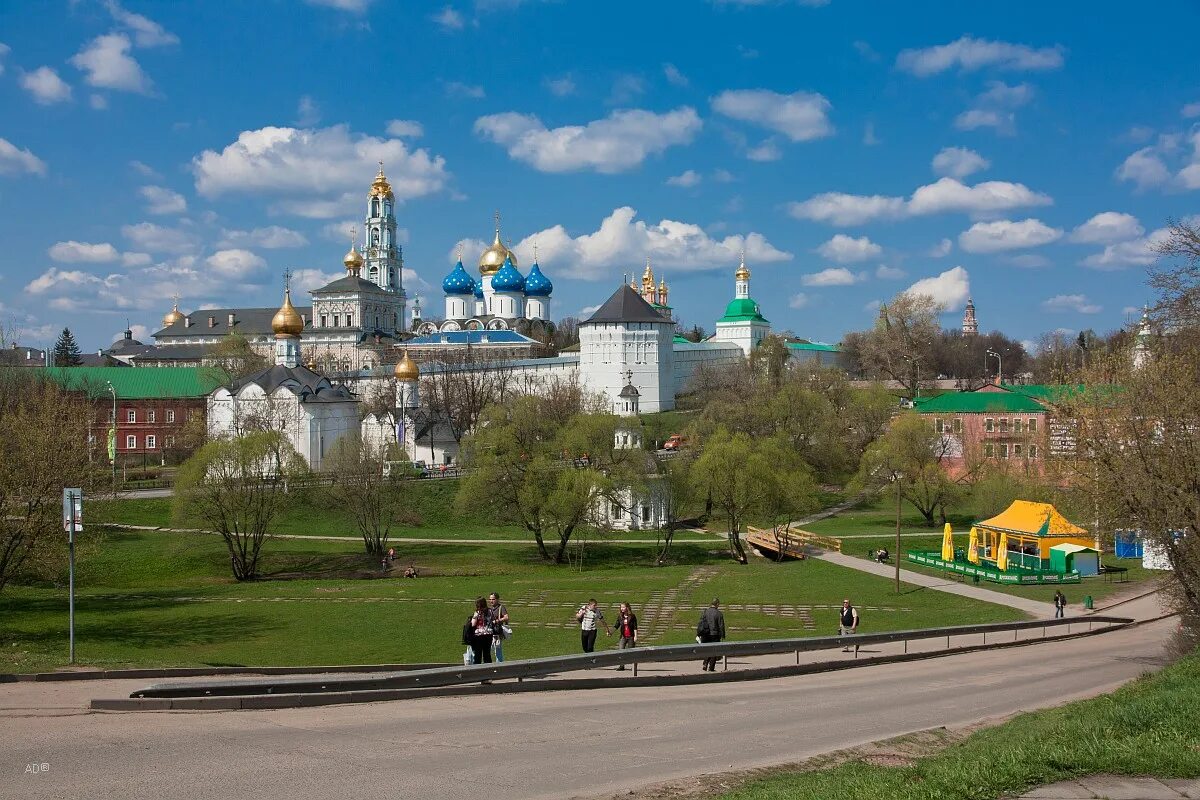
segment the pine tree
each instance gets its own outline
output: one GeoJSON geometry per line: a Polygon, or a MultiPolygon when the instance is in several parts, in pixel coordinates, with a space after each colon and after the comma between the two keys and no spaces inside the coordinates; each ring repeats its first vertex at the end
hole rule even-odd
{"type": "Polygon", "coordinates": [[[81,366],[82,362],[81,352],[69,328],[64,328],[54,347],[53,361],[54,366],[63,367],[81,366]]]}

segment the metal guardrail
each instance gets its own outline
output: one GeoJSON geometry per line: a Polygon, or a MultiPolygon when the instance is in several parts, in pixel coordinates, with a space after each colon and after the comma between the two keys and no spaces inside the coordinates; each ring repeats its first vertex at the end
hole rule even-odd
{"type": "Polygon", "coordinates": [[[480,682],[484,680],[525,679],[572,671],[631,664],[635,671],[638,664],[692,661],[705,659],[779,654],[807,652],[843,648],[851,643],[859,648],[872,645],[946,638],[948,647],[952,637],[982,636],[985,645],[989,633],[1013,633],[1015,638],[1020,631],[1064,627],[1087,625],[1088,629],[1100,623],[1115,629],[1134,622],[1126,617],[1090,616],[1084,618],[1070,618],[946,627],[861,635],[744,641],[647,647],[489,664],[429,669],[364,677],[306,677],[156,684],[130,693],[130,698],[176,698],[344,692],[383,689],[418,689],[480,682]]]}

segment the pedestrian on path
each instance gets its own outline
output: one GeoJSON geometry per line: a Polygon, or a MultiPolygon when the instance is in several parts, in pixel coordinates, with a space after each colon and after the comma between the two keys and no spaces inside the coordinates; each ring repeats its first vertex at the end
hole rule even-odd
{"type": "Polygon", "coordinates": [[[1065,617],[1065,610],[1067,603],[1065,596],[1060,590],[1056,590],[1054,597],[1055,617],[1056,619],[1065,617]]]}
{"type": "Polygon", "coordinates": [[[468,622],[470,630],[470,646],[473,652],[474,664],[491,663],[491,654],[493,635],[487,601],[482,597],[478,597],[475,602],[475,610],[468,622]]]}
{"type": "MultiPolygon", "coordinates": [[[[697,641],[701,643],[720,642],[725,638],[726,632],[724,616],[719,607],[720,603],[719,598],[714,598],[709,607],[704,610],[696,629],[697,641]]],[[[715,671],[717,657],[705,658],[702,664],[702,671],[715,671]]]]}
{"type": "Polygon", "coordinates": [[[503,651],[503,643],[511,634],[511,628],[509,624],[509,615],[505,606],[501,604],[499,594],[493,591],[488,598],[488,609],[490,616],[490,623],[493,630],[493,647],[496,663],[504,662],[503,651]]]}
{"type": "MultiPolygon", "coordinates": [[[[636,646],[638,633],[638,619],[627,602],[621,602],[615,626],[619,636],[619,649],[628,649],[636,646]]],[[[617,669],[621,671],[625,670],[625,664],[620,664],[617,669]]]]}
{"type": "MultiPolygon", "coordinates": [[[[859,623],[859,613],[857,609],[853,607],[849,599],[845,599],[842,607],[840,611],[839,622],[839,636],[850,636],[856,634],[859,623]]],[[[843,647],[843,652],[850,652],[850,647],[843,647]]],[[[857,654],[858,648],[857,643],[853,649],[857,654]]]]}
{"type": "Polygon", "coordinates": [[[596,598],[591,598],[586,604],[580,607],[575,616],[576,620],[581,623],[581,640],[583,652],[588,653],[594,652],[595,643],[598,633],[598,624],[603,624],[607,635],[612,636],[612,631],[605,619],[602,611],[598,609],[598,604],[596,598]]]}

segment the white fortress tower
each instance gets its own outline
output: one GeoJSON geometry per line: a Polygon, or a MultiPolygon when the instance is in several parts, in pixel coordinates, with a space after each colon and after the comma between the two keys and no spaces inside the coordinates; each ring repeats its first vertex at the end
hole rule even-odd
{"type": "Polygon", "coordinates": [[[673,323],[662,315],[627,285],[622,285],[590,318],[579,325],[580,345],[579,372],[581,383],[592,391],[601,392],[607,397],[611,411],[620,416],[628,399],[621,396],[625,386],[635,386],[638,392],[638,409],[643,414],[673,409],[675,404],[674,379],[673,323]]]}
{"type": "Polygon", "coordinates": [[[770,323],[762,316],[758,305],[750,296],[749,289],[750,271],[746,266],[743,252],[735,277],[735,297],[727,305],[724,316],[716,322],[715,340],[734,343],[741,347],[747,358],[770,332],[770,323]]]}

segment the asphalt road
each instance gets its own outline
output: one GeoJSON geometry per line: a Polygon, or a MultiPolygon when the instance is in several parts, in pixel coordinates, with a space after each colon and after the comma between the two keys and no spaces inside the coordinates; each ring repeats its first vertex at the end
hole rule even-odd
{"type": "Polygon", "coordinates": [[[294,799],[302,797],[485,798],[492,800],[602,796],[665,780],[794,761],[821,753],[936,726],[958,726],[1106,691],[1163,663],[1165,644],[1177,623],[1170,619],[1094,637],[800,677],[721,685],[538,693],[512,696],[466,697],[258,712],[161,712],[89,713],[82,710],[84,696],[114,696],[146,681],[83,685],[15,684],[0,686],[0,798],[183,798],[242,797],[294,799]]]}

